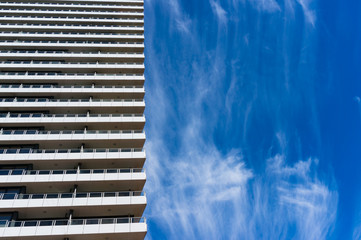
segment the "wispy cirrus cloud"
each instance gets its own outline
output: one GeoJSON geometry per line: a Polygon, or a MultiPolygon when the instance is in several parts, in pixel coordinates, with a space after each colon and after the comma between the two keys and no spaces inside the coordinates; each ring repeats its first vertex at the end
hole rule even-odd
{"type": "MultiPolygon", "coordinates": [[[[307,54],[308,47],[307,36],[299,35],[294,25],[286,26],[283,18],[290,16],[277,13],[286,12],[286,6],[280,5],[275,1],[249,1],[250,6],[241,1],[227,1],[205,0],[184,3],[177,1],[159,1],[156,8],[166,11],[170,5],[169,13],[148,12],[148,21],[154,21],[146,36],[147,74],[147,117],[147,167],[148,181],[146,186],[149,208],[146,214],[150,224],[148,239],[325,239],[332,232],[337,212],[338,193],[335,186],[318,177],[318,159],[302,152],[302,147],[318,140],[317,123],[313,106],[312,69],[305,62],[313,58],[307,54]],[[302,131],[294,121],[294,116],[306,114],[312,123],[310,128],[316,138],[306,144],[298,134],[302,131]],[[294,45],[289,43],[291,37],[298,40],[294,45]],[[193,9],[187,13],[186,6],[193,5],[193,9]],[[256,10],[255,16],[248,13],[256,10]],[[276,17],[268,18],[273,12],[276,17]],[[248,14],[250,19],[241,18],[248,14]],[[212,15],[198,15],[205,12],[212,15]],[[165,29],[156,29],[161,25],[165,29]]],[[[292,1],[293,6],[300,3],[292,1]]]]}
{"type": "Polygon", "coordinates": [[[220,22],[224,23],[228,20],[227,17],[227,13],[222,7],[219,3],[220,2],[213,1],[215,0],[210,0],[210,4],[212,8],[213,13],[217,16],[220,22]]]}

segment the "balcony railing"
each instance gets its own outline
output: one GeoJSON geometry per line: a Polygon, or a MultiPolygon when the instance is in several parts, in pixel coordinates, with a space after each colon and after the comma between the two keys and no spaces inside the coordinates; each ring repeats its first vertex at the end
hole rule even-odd
{"type": "Polygon", "coordinates": [[[15,64],[25,64],[44,65],[50,65],[63,66],[65,67],[73,65],[94,65],[99,66],[118,65],[120,66],[125,65],[132,65],[136,67],[142,67],[145,65],[141,64],[132,62],[130,63],[125,63],[127,62],[121,63],[107,63],[87,62],[69,62],[65,63],[61,61],[32,61],[28,60],[30,61],[0,61],[0,64],[9,64],[12,66],[15,64]]]}
{"type": "Polygon", "coordinates": [[[143,26],[133,25],[104,25],[79,24],[22,24],[4,23],[0,23],[0,26],[20,27],[87,27],[92,28],[90,27],[99,28],[118,28],[116,29],[123,28],[143,28],[143,26]]]}
{"type": "MultiPolygon", "coordinates": [[[[37,5],[56,6],[79,6],[83,7],[87,6],[94,7],[103,7],[101,6],[110,7],[133,7],[143,8],[142,6],[132,5],[116,4],[118,5],[110,4],[93,4],[75,3],[53,3],[35,2],[1,2],[2,6],[4,4],[9,5],[7,4],[26,5],[37,5]]],[[[97,3],[99,3],[98,1],[97,3]]]]}
{"type": "Polygon", "coordinates": [[[0,149],[0,154],[50,154],[55,153],[60,154],[81,153],[128,153],[139,152],[143,152],[146,150],[142,148],[123,148],[99,149],[48,149],[35,149],[23,148],[21,149],[0,149]]]}
{"type": "Polygon", "coordinates": [[[143,54],[141,53],[127,52],[77,52],[57,51],[53,51],[33,50],[35,51],[29,50],[10,50],[12,51],[6,50],[1,50],[0,53],[4,53],[13,54],[11,53],[18,54],[53,54],[72,55],[86,54],[99,55],[135,55],[143,57],[143,54]]]}
{"type": "Polygon", "coordinates": [[[59,135],[63,135],[88,134],[139,134],[144,133],[144,130],[85,130],[87,131],[81,130],[65,130],[59,131],[61,130],[42,131],[34,130],[4,130],[0,129],[0,135],[55,135],[53,134],[59,135]]]}
{"type": "Polygon", "coordinates": [[[86,9],[88,10],[74,9],[35,9],[37,8],[29,9],[14,9],[2,7],[0,10],[1,11],[21,12],[25,13],[32,12],[37,12],[52,13],[56,14],[57,13],[64,13],[68,14],[77,13],[88,14],[92,13],[103,14],[113,14],[117,15],[126,14],[143,16],[143,12],[126,11],[122,10],[123,11],[115,11],[105,10],[107,11],[96,10],[86,9]]]}
{"type": "Polygon", "coordinates": [[[49,199],[70,198],[96,198],[117,197],[134,197],[145,196],[145,192],[141,191],[123,191],[119,192],[90,192],[84,193],[80,192],[74,193],[54,193],[36,194],[4,193],[0,194],[0,200],[6,200],[27,199],[49,199]]]}
{"type": "Polygon", "coordinates": [[[32,99],[12,98],[0,98],[0,102],[32,102],[30,103],[39,102],[43,102],[41,103],[48,102],[144,102],[144,100],[142,99],[50,99],[44,98],[32,99]]]}
{"type": "Polygon", "coordinates": [[[52,226],[56,226],[79,225],[90,225],[109,224],[142,223],[146,223],[146,219],[143,217],[133,217],[131,218],[103,218],[81,219],[74,219],[70,220],[66,219],[60,220],[35,220],[19,221],[15,221],[1,220],[0,223],[0,227],[31,227],[52,226]]]}
{"type": "Polygon", "coordinates": [[[114,118],[125,117],[123,118],[130,117],[144,117],[144,114],[88,114],[90,115],[84,114],[44,114],[40,113],[28,114],[29,113],[20,114],[12,113],[8,114],[4,113],[0,113],[0,118],[88,118],[88,117],[92,118],[92,117],[96,118],[103,117],[110,118],[114,118]]]}
{"type": "Polygon", "coordinates": [[[62,73],[44,72],[0,72],[0,77],[1,75],[10,76],[89,76],[94,77],[99,76],[104,77],[111,76],[109,77],[118,76],[144,76],[144,74],[108,74],[92,73],[86,74],[88,73],[62,73]]]}
{"type": "Polygon", "coordinates": [[[142,89],[145,87],[141,86],[114,86],[108,85],[104,86],[92,85],[60,85],[62,86],[56,85],[36,85],[18,84],[12,85],[4,84],[0,84],[0,88],[14,88],[37,89],[41,88],[52,89],[80,89],[78,88],[85,89],[142,89]]]}
{"type": "Polygon", "coordinates": [[[84,169],[76,170],[78,169],[64,170],[26,170],[22,169],[4,170],[0,170],[0,176],[8,176],[29,175],[64,175],[85,174],[110,174],[131,173],[141,173],[145,172],[145,169],[141,168],[131,168],[127,169],[84,169]]]}
{"type": "Polygon", "coordinates": [[[12,43],[31,44],[37,43],[52,44],[113,44],[126,44],[143,45],[143,42],[114,42],[96,41],[61,41],[63,40],[55,41],[43,41],[29,40],[25,41],[11,40],[0,40],[0,43],[12,43]]]}
{"type": "Polygon", "coordinates": [[[140,36],[144,37],[144,34],[140,33],[124,33],[100,32],[67,32],[59,31],[55,32],[55,31],[50,32],[42,31],[36,31],[32,32],[26,31],[0,31],[1,34],[19,34],[23,35],[32,34],[42,35],[45,34],[58,35],[57,37],[61,37],[60,35],[81,35],[83,38],[83,35],[88,36],[109,36],[109,35],[122,37],[123,36],[140,36]]]}
{"type": "Polygon", "coordinates": [[[143,20],[143,18],[126,18],[102,17],[74,17],[68,16],[64,17],[60,16],[1,16],[0,19],[24,19],[28,20],[39,19],[46,19],[44,20],[51,19],[57,19],[63,20],[61,19],[70,20],[143,20]]]}

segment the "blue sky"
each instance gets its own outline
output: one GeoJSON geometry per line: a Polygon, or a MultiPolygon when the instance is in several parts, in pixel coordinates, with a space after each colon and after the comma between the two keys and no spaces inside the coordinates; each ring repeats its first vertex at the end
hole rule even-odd
{"type": "Polygon", "coordinates": [[[361,33],[361,1],[311,0],[145,0],[146,56],[147,175],[148,179],[146,186],[148,205],[145,215],[149,221],[147,239],[361,239],[361,80],[361,33]]]}

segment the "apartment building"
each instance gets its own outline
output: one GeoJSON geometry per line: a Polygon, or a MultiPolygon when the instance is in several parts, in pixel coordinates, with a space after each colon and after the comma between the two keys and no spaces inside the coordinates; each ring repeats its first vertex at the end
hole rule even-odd
{"type": "Polygon", "coordinates": [[[0,0],[0,239],[45,240],[87,240],[144,239],[147,231],[146,220],[142,217],[146,204],[146,198],[143,188],[147,177],[143,168],[146,157],[143,147],[146,137],[143,129],[145,124],[144,109],[144,45],[143,0],[0,0]]]}

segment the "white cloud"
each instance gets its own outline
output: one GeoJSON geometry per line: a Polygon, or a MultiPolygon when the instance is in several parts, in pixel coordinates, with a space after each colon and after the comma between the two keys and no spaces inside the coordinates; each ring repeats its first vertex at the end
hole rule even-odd
{"type": "MultiPolygon", "coordinates": [[[[274,98],[286,102],[290,100],[295,113],[299,103],[285,95],[280,96],[265,85],[252,68],[257,70],[262,59],[250,59],[254,56],[260,56],[259,49],[264,46],[258,36],[247,35],[247,22],[237,25],[240,31],[235,33],[236,39],[246,36],[246,48],[241,48],[242,56],[250,57],[235,59],[231,69],[235,72],[229,85],[223,85],[226,80],[227,59],[226,48],[231,47],[221,42],[226,40],[216,25],[204,32],[217,39],[215,46],[201,40],[200,33],[193,33],[191,38],[181,39],[187,42],[187,48],[180,46],[176,56],[170,60],[166,47],[156,53],[152,45],[147,45],[146,52],[149,60],[147,66],[148,84],[152,87],[147,89],[148,128],[147,133],[147,179],[146,189],[149,203],[145,217],[170,239],[325,239],[332,232],[336,214],[338,197],[336,190],[318,178],[317,159],[311,158],[293,163],[294,159],[287,159],[287,153],[292,143],[278,114],[282,106],[274,98]],[[247,147],[255,111],[262,109],[258,100],[265,96],[264,108],[272,114],[270,122],[274,125],[274,138],[278,145],[275,151],[279,153],[268,159],[257,159],[262,167],[247,166],[247,147]],[[231,125],[223,129],[232,132],[242,129],[236,136],[243,138],[230,140],[234,145],[239,140],[244,148],[223,152],[215,142],[219,133],[219,126],[230,121],[235,111],[239,114],[239,126],[231,125]],[[217,122],[222,111],[228,112],[227,119],[217,122]],[[247,74],[239,75],[242,64],[242,68],[247,74]],[[220,95],[224,89],[226,95],[220,95]]],[[[196,19],[191,18],[183,11],[179,1],[164,1],[164,6],[171,6],[169,22],[175,24],[169,27],[181,32],[191,33],[191,29],[202,29],[196,19]]],[[[208,0],[214,13],[220,21],[230,22],[232,10],[223,5],[225,1],[208,0]]],[[[253,7],[268,13],[278,12],[282,9],[275,0],[249,0],[253,7]]],[[[154,232],[149,231],[147,237],[151,239],[158,239],[154,232]]],[[[284,29],[279,29],[284,35],[293,34],[284,29]]],[[[284,79],[274,79],[276,85],[280,83],[284,79]]],[[[280,39],[280,45],[285,44],[286,39],[280,39]]],[[[162,39],[158,36],[158,44],[163,44],[162,39]]],[[[260,142],[259,148],[265,148],[260,142]]]]}
{"type": "MultiPolygon", "coordinates": [[[[261,175],[255,175],[252,170],[246,167],[239,152],[234,151],[225,156],[219,153],[215,147],[205,147],[188,138],[190,143],[182,152],[186,153],[181,156],[165,155],[163,151],[156,153],[163,147],[155,145],[152,141],[148,142],[148,180],[147,187],[150,209],[150,221],[157,221],[170,239],[220,239],[225,237],[229,239],[326,239],[333,229],[337,210],[337,192],[329,189],[327,185],[323,184],[314,174],[315,161],[311,159],[304,161],[300,161],[291,166],[286,165],[284,156],[278,155],[268,160],[266,172],[261,175]],[[291,225],[295,226],[294,232],[286,233],[291,225]]],[[[157,239],[157,235],[148,237],[157,239]]]]}
{"type": "Polygon", "coordinates": [[[228,18],[227,20],[227,12],[223,9],[219,3],[214,0],[210,0],[210,4],[212,8],[213,13],[216,15],[220,22],[224,23],[227,22],[228,18]]]}
{"type": "Polygon", "coordinates": [[[172,0],[168,1],[168,0],[165,2],[167,3],[166,5],[167,7],[163,10],[168,11],[170,11],[172,16],[172,20],[173,20],[177,30],[185,34],[189,34],[190,32],[191,24],[192,24],[191,20],[183,11],[178,1],[179,0],[172,0]]]}
{"type": "Polygon", "coordinates": [[[297,0],[297,1],[302,7],[305,17],[306,21],[310,23],[313,26],[315,26],[316,19],[316,15],[314,11],[310,9],[310,5],[312,2],[312,0],[297,0]]]}
{"type": "Polygon", "coordinates": [[[354,229],[352,239],[355,240],[360,240],[361,238],[361,225],[358,226],[354,229]]]}
{"type": "Polygon", "coordinates": [[[258,10],[263,11],[270,12],[270,13],[278,11],[282,10],[277,2],[278,1],[272,0],[249,0],[258,10]]]}

